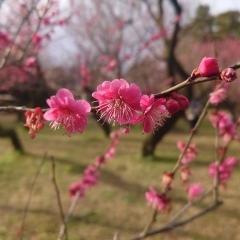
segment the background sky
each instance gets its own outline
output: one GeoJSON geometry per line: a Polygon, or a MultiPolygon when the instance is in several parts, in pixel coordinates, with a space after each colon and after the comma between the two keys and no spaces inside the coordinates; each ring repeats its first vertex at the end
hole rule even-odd
{"type": "MultiPolygon", "coordinates": [[[[204,4],[209,5],[211,10],[210,9],[211,14],[215,15],[216,14],[222,13],[231,10],[235,10],[240,11],[240,0],[199,0],[195,2],[198,2],[200,4],[204,4]]],[[[195,0],[188,0],[189,4],[195,0]]]]}

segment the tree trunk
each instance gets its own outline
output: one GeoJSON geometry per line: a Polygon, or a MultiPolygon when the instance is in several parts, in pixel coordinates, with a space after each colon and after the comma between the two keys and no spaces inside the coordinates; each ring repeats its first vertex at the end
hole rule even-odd
{"type": "Polygon", "coordinates": [[[172,117],[165,122],[164,126],[154,133],[151,134],[144,142],[142,148],[142,156],[146,157],[149,156],[154,155],[155,150],[157,145],[162,139],[165,135],[165,134],[169,132],[178,120],[179,118],[183,116],[183,112],[181,111],[172,116],[172,117]]]}
{"type": "Polygon", "coordinates": [[[14,146],[15,150],[16,150],[22,153],[24,152],[24,150],[22,146],[21,142],[15,130],[13,129],[4,129],[1,125],[0,127],[0,137],[6,138],[6,137],[11,139],[12,145],[14,146]]]}

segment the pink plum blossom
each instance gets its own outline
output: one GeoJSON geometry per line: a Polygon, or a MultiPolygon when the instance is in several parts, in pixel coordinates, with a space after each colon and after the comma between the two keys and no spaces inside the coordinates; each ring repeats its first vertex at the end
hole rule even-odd
{"type": "Polygon", "coordinates": [[[226,112],[222,111],[217,111],[219,112],[213,112],[210,114],[209,119],[213,127],[218,129],[222,129],[226,128],[229,124],[232,124],[232,119],[231,115],[226,112]]]}
{"type": "Polygon", "coordinates": [[[55,96],[49,97],[51,98],[46,100],[50,108],[44,115],[45,120],[51,121],[51,127],[55,130],[61,126],[59,125],[63,125],[64,129],[65,129],[66,133],[70,134],[78,132],[82,133],[88,121],[87,119],[87,115],[91,110],[90,104],[84,100],[75,100],[72,93],[67,89],[63,89],[65,88],[59,90],[55,96]]]}
{"type": "Polygon", "coordinates": [[[27,71],[32,69],[36,67],[36,59],[33,55],[32,57],[27,58],[24,63],[24,67],[23,65],[24,70],[26,70],[27,71]]]}
{"type": "Polygon", "coordinates": [[[82,177],[81,183],[84,188],[88,188],[94,186],[98,183],[99,176],[100,174],[97,168],[93,166],[89,165],[91,166],[89,166],[85,169],[83,179],[82,177]]]}
{"type": "Polygon", "coordinates": [[[219,180],[220,183],[223,183],[230,178],[233,170],[236,166],[238,162],[237,158],[235,156],[231,156],[227,158],[217,167],[217,165],[215,162],[210,164],[209,169],[209,174],[212,178],[216,177],[217,172],[218,172],[219,180]]]}
{"type": "Polygon", "coordinates": [[[103,166],[106,162],[105,156],[97,156],[95,159],[95,164],[98,168],[99,167],[103,166]]]}
{"type": "Polygon", "coordinates": [[[198,68],[198,72],[199,72],[201,76],[206,77],[213,75],[216,75],[220,73],[217,59],[216,58],[208,57],[204,57],[200,63],[199,67],[198,68]]]}
{"type": "Polygon", "coordinates": [[[2,49],[8,47],[11,43],[11,42],[7,34],[6,33],[0,32],[0,49],[2,49]]]}
{"type": "Polygon", "coordinates": [[[111,82],[109,81],[105,81],[97,87],[97,91],[93,92],[92,96],[98,100],[99,104],[98,109],[101,113],[100,118],[106,118],[109,122],[113,122],[114,125],[116,121],[120,124],[126,124],[131,123],[135,119],[136,119],[138,115],[136,111],[141,110],[140,105],[141,91],[139,87],[134,83],[130,84],[124,79],[116,79],[111,82]]]}
{"type": "Polygon", "coordinates": [[[80,196],[80,198],[85,196],[85,189],[82,184],[83,183],[78,182],[76,183],[71,184],[71,185],[69,189],[69,193],[71,197],[74,197],[78,191],[79,192],[80,192],[79,198],[80,196]]]}
{"type": "Polygon", "coordinates": [[[226,97],[226,89],[222,88],[218,89],[218,90],[211,93],[210,94],[210,98],[209,100],[211,104],[215,104],[216,105],[223,101],[226,97]]]}
{"type": "Polygon", "coordinates": [[[188,189],[188,197],[191,201],[192,200],[200,196],[204,193],[204,190],[201,184],[202,183],[193,183],[192,185],[191,183],[188,189]]]}
{"type": "MultiPolygon", "coordinates": [[[[197,148],[196,150],[196,145],[194,144],[190,144],[181,160],[182,165],[183,164],[187,164],[191,162],[197,157],[198,153],[197,148]]],[[[184,151],[185,145],[182,141],[178,141],[177,144],[177,146],[182,153],[184,151]]]]}
{"type": "Polygon", "coordinates": [[[237,125],[234,123],[233,123],[231,115],[223,111],[217,111],[219,112],[215,112],[211,113],[209,118],[211,123],[212,123],[213,127],[218,129],[219,131],[219,136],[222,137],[222,138],[224,142],[228,142],[233,139],[238,139],[239,137],[237,134],[237,125]]]}
{"type": "Polygon", "coordinates": [[[115,147],[111,147],[105,154],[106,155],[104,155],[106,159],[109,159],[115,156],[115,147]]]}
{"type": "Polygon", "coordinates": [[[158,99],[155,102],[154,96],[153,94],[149,97],[146,95],[141,96],[140,105],[143,111],[143,115],[142,115],[137,119],[133,122],[135,124],[140,122],[143,121],[143,132],[147,133],[151,131],[153,129],[163,125],[166,118],[170,117],[170,115],[166,108],[163,104],[165,103],[166,99],[162,98],[158,99]]]}
{"type": "Polygon", "coordinates": [[[154,188],[150,186],[149,188],[149,192],[146,192],[145,195],[146,199],[148,203],[153,209],[163,212],[169,212],[171,208],[171,198],[168,198],[166,195],[157,193],[154,189],[154,188]]]}

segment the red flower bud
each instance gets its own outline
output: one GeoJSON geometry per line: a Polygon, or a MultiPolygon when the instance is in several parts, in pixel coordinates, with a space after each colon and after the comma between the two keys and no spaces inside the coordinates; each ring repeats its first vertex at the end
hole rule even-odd
{"type": "Polygon", "coordinates": [[[166,108],[170,114],[174,114],[178,112],[180,109],[180,104],[178,103],[179,102],[173,99],[168,99],[166,102],[166,108]]]}
{"type": "Polygon", "coordinates": [[[220,73],[217,59],[216,58],[208,57],[209,58],[205,57],[204,57],[200,63],[200,64],[198,68],[198,72],[202,75],[200,76],[207,77],[212,75],[216,75],[220,73]]]}

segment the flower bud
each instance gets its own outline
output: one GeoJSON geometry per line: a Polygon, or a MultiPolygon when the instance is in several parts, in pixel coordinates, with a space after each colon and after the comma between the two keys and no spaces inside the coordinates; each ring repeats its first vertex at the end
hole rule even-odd
{"type": "Polygon", "coordinates": [[[225,69],[222,71],[220,77],[221,75],[221,79],[227,82],[231,82],[235,80],[237,77],[236,71],[235,70],[231,68],[226,68],[228,69],[225,69]]]}
{"type": "Polygon", "coordinates": [[[208,57],[209,58],[205,57],[204,57],[200,63],[199,68],[198,66],[198,70],[201,76],[206,77],[213,75],[216,75],[220,73],[217,59],[216,58],[208,57]]]}
{"type": "Polygon", "coordinates": [[[174,114],[178,112],[180,109],[180,104],[178,103],[179,102],[173,99],[168,99],[166,102],[166,108],[170,114],[174,114]]]}
{"type": "Polygon", "coordinates": [[[176,93],[175,93],[171,96],[179,103],[180,106],[180,110],[182,110],[186,109],[189,105],[189,100],[184,96],[180,94],[176,93]]]}
{"type": "Polygon", "coordinates": [[[172,183],[174,176],[174,174],[170,172],[166,172],[166,170],[162,176],[161,181],[162,179],[162,184],[163,188],[167,190],[171,190],[172,188],[172,183]]]}

